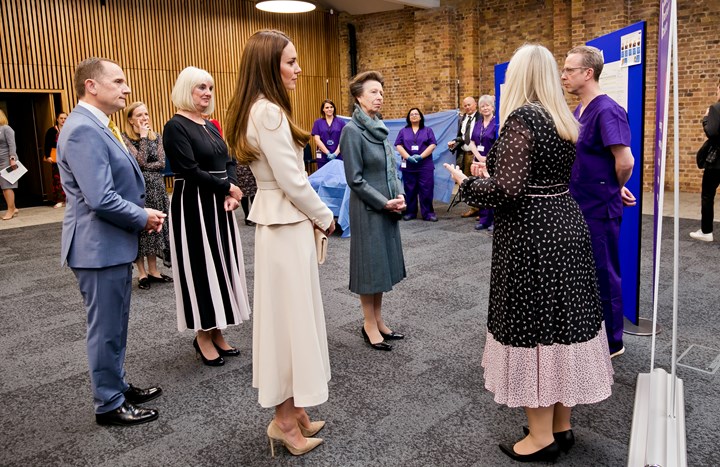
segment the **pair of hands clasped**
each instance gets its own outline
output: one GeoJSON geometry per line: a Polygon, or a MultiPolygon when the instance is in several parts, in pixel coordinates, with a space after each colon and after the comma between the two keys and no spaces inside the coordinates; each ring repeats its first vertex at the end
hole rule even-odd
{"type": "Polygon", "coordinates": [[[417,154],[413,155],[406,158],[406,162],[407,161],[411,163],[419,163],[423,159],[421,155],[417,154]]]}
{"type": "MultiPolygon", "coordinates": [[[[481,157],[480,159],[476,158],[473,161],[470,168],[472,175],[483,178],[489,178],[489,174],[486,167],[486,157],[481,157]]],[[[457,165],[445,163],[443,165],[457,184],[461,184],[464,180],[468,178],[457,165]]]]}
{"type": "Polygon", "coordinates": [[[406,204],[405,199],[403,195],[398,195],[397,197],[389,200],[384,207],[386,210],[397,213],[400,213],[406,209],[406,204]]]}
{"type": "Polygon", "coordinates": [[[243,194],[239,187],[231,183],[229,193],[225,198],[224,207],[225,211],[228,212],[236,210],[240,205],[240,201],[243,196],[243,194]]]}

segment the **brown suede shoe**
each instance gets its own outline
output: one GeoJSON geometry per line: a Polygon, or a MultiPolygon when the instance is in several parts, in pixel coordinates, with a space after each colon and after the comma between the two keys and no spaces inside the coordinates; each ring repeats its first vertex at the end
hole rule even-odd
{"type": "Polygon", "coordinates": [[[479,210],[478,208],[470,208],[469,210],[461,214],[461,217],[466,218],[475,216],[478,214],[479,210]]]}

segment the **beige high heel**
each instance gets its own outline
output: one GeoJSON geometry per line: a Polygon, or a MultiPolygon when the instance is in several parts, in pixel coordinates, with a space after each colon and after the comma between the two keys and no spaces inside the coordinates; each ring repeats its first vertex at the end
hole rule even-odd
{"type": "Polygon", "coordinates": [[[306,428],[299,424],[298,425],[301,432],[304,437],[308,438],[312,437],[316,434],[325,426],[326,422],[324,421],[316,421],[310,423],[310,428],[306,428]]]}
{"type": "Polygon", "coordinates": [[[293,455],[297,456],[302,455],[312,450],[324,442],[322,438],[306,438],[306,444],[304,448],[297,448],[291,444],[291,442],[285,437],[285,433],[279,428],[273,419],[267,427],[267,433],[270,444],[271,452],[271,456],[275,458],[274,441],[276,440],[282,442],[286,449],[293,455]]]}

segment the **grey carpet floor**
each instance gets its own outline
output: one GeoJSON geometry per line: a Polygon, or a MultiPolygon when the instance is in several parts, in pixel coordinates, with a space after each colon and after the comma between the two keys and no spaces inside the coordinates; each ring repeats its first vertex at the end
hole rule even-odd
{"type": "MultiPolygon", "coordinates": [[[[68,268],[59,268],[60,223],[3,231],[0,248],[0,465],[27,465],[128,466],[132,465],[205,466],[227,465],[418,466],[502,466],[515,464],[499,451],[497,443],[519,440],[525,419],[522,410],[499,406],[484,388],[480,361],[484,342],[492,237],[473,230],[474,221],[459,218],[460,206],[448,214],[444,205],[437,205],[440,223],[403,222],[402,233],[408,277],[384,298],[384,314],[389,325],[409,336],[388,353],[371,351],[360,337],[361,317],[358,298],[347,290],[349,239],[331,238],[329,258],[321,270],[332,372],[329,402],[308,410],[312,417],[329,421],[322,434],[327,442],[311,453],[296,459],[281,447],[277,458],[271,460],[265,429],[273,413],[258,406],[256,392],[251,386],[251,321],[226,331],[227,338],[243,352],[220,368],[208,368],[196,360],[191,333],[177,333],[174,292],[170,285],[154,285],[150,291],[133,290],[126,368],[129,381],[138,386],[161,385],[165,395],[148,405],[161,411],[159,421],[133,428],[103,427],[95,425],[85,351],[85,314],[74,276],[68,268]]],[[[631,428],[637,374],[649,370],[650,338],[625,336],[626,354],[614,360],[615,380],[612,398],[595,405],[577,407],[572,416],[578,444],[558,462],[568,466],[625,466],[631,428]]],[[[718,286],[720,275],[720,247],[691,240],[686,233],[697,228],[698,221],[681,221],[679,304],[679,354],[692,344],[719,349],[718,286]]],[[[685,383],[688,466],[719,465],[717,430],[720,419],[719,376],[678,366],[678,374],[685,383]]],[[[664,330],[658,337],[656,365],[669,369],[671,350],[671,222],[666,220],[659,300],[659,322],[664,330]]],[[[651,219],[645,216],[642,252],[641,315],[651,316],[651,219]]],[[[253,280],[253,229],[241,225],[247,277],[251,296],[253,280]]]]}

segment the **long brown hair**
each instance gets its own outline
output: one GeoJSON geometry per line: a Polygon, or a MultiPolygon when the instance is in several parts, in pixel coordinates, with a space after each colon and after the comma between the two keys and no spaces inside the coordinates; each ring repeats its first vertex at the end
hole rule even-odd
{"type": "Polygon", "coordinates": [[[278,30],[263,30],[257,32],[250,37],[243,50],[235,89],[227,113],[228,124],[226,130],[227,141],[233,157],[242,164],[248,164],[259,157],[259,149],[250,145],[247,136],[251,107],[261,95],[281,108],[288,120],[294,142],[299,146],[304,146],[310,140],[310,134],[296,125],[292,118],[292,109],[288,93],[283,83],[280,73],[280,63],[283,50],[291,42],[288,36],[278,30]]]}

